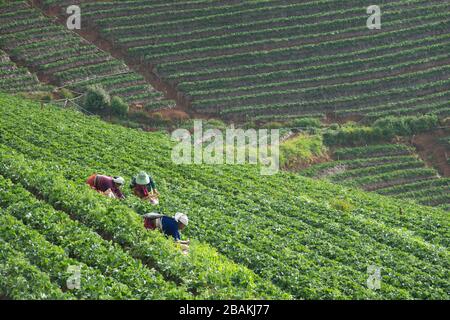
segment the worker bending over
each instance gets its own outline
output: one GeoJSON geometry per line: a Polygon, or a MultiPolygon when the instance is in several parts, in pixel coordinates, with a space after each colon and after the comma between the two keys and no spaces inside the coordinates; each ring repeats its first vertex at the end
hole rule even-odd
{"type": "Polygon", "coordinates": [[[144,214],[144,225],[146,229],[153,230],[157,229],[164,233],[167,236],[172,237],[177,242],[184,245],[188,245],[190,241],[182,241],[180,233],[188,224],[189,219],[186,214],[182,213],[176,213],[174,218],[155,213],[144,214]]]}
{"type": "Polygon", "coordinates": [[[124,185],[125,181],[122,177],[117,177],[119,176],[112,177],[104,175],[93,174],[87,179],[86,183],[93,189],[103,194],[112,198],[125,199],[125,197],[121,191],[120,188],[124,185]]]}
{"type": "Polygon", "coordinates": [[[150,176],[145,172],[140,172],[137,176],[133,177],[130,186],[133,191],[135,195],[142,199],[150,200],[151,202],[156,204],[159,194],[158,189],[157,191],[156,186],[151,176],[150,176]]]}

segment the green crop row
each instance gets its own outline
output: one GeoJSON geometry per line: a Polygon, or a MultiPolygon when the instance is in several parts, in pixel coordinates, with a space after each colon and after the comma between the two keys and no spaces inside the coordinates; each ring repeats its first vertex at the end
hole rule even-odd
{"type": "Polygon", "coordinates": [[[23,68],[18,68],[15,64],[10,61],[8,56],[2,51],[0,51],[0,61],[5,61],[0,64],[0,92],[18,92],[27,90],[34,91],[44,90],[44,88],[39,82],[36,76],[31,74],[27,69],[23,68]]]}
{"type": "Polygon", "coordinates": [[[132,292],[134,298],[141,299],[162,299],[173,298],[177,299],[189,297],[181,288],[177,289],[169,282],[165,282],[160,275],[146,268],[139,262],[133,259],[118,247],[101,238],[98,234],[74,220],[64,213],[54,210],[50,205],[37,201],[33,196],[18,185],[14,184],[0,176],[0,192],[1,196],[0,205],[5,208],[5,212],[20,220],[28,226],[36,230],[50,242],[64,249],[70,256],[87,265],[101,271],[103,275],[111,277],[128,286],[132,292]]]}
{"type": "Polygon", "coordinates": [[[444,196],[448,194],[450,190],[449,187],[448,181],[447,180],[447,185],[436,186],[432,186],[428,188],[425,188],[409,192],[402,193],[396,196],[400,198],[404,198],[417,199],[420,203],[424,203],[423,202],[422,200],[430,197],[440,196],[444,196]]]}
{"type": "MultiPolygon", "coordinates": [[[[11,147],[2,149],[2,153],[9,155],[0,160],[2,173],[40,194],[53,205],[61,203],[83,219],[84,223],[97,230],[105,229],[106,219],[101,226],[96,220],[112,215],[121,226],[126,225],[127,230],[113,229],[124,237],[129,237],[143,228],[132,218],[135,214],[116,202],[82,190],[86,175],[96,171],[123,174],[128,180],[140,167],[155,173],[162,196],[160,210],[167,213],[187,210],[192,222],[187,231],[190,236],[213,245],[223,254],[257,273],[300,298],[373,298],[377,297],[418,298],[437,298],[443,296],[448,284],[445,279],[446,259],[445,217],[442,212],[399,201],[379,198],[356,191],[351,193],[339,187],[302,178],[285,173],[269,178],[260,176],[257,169],[250,166],[176,166],[170,160],[171,143],[166,135],[159,133],[149,135],[102,123],[75,113],[50,107],[40,110],[35,104],[4,97],[6,104],[0,124],[3,131],[1,143],[11,147]],[[372,292],[365,286],[367,265],[379,262],[384,271],[382,292],[372,292]],[[350,213],[333,208],[331,200],[344,196],[356,208],[350,213]],[[409,213],[403,216],[398,215],[399,206],[409,213]],[[18,125],[21,129],[21,136],[15,134],[18,125]],[[25,154],[25,158],[17,154],[13,149],[25,154]],[[429,219],[421,219],[426,211],[429,219]],[[414,232],[414,239],[407,231],[414,232]],[[81,203],[91,207],[82,208],[81,203]]],[[[127,189],[128,198],[125,203],[142,213],[152,209],[133,197],[127,189]]],[[[196,241],[193,241],[193,256],[188,259],[200,259],[196,255],[196,241]]],[[[209,265],[205,260],[195,260],[200,265],[209,265]]],[[[206,283],[221,282],[219,277],[206,283]]],[[[150,235],[138,233],[146,239],[150,235]]]]}
{"type": "Polygon", "coordinates": [[[349,148],[341,148],[334,151],[334,157],[337,159],[341,159],[366,158],[370,158],[382,156],[388,156],[407,155],[412,153],[414,149],[405,145],[401,144],[386,144],[382,145],[374,145],[361,147],[349,148]]]}
{"type": "MultiPolygon", "coordinates": [[[[268,45],[272,43],[287,42],[291,43],[300,41],[307,42],[307,40],[324,38],[334,35],[338,29],[342,34],[349,33],[356,33],[366,28],[364,23],[366,19],[362,16],[353,17],[344,15],[344,19],[335,19],[329,20],[325,18],[312,16],[304,16],[305,21],[322,21],[314,24],[306,24],[302,22],[298,25],[292,27],[272,28],[250,32],[244,32],[243,34],[235,33],[231,35],[209,37],[198,40],[192,40],[184,42],[175,42],[151,45],[133,47],[129,49],[130,54],[137,55],[145,54],[146,57],[151,57],[151,62],[163,62],[167,60],[166,56],[174,56],[169,61],[176,61],[175,57],[179,55],[188,55],[191,59],[198,53],[211,51],[211,53],[216,49],[223,51],[230,48],[251,47],[255,47],[255,51],[259,45],[268,45]]],[[[434,7],[406,9],[384,13],[389,21],[393,21],[400,20],[406,20],[416,17],[419,12],[423,17],[427,17],[428,14],[435,15],[443,5],[434,7]]]]}
{"type": "MultiPolygon", "coordinates": [[[[268,62],[259,63],[249,64],[244,64],[235,66],[231,66],[223,68],[216,68],[212,67],[205,70],[196,70],[189,72],[177,71],[177,69],[171,70],[166,75],[161,68],[165,66],[163,65],[156,67],[157,72],[163,75],[167,80],[174,81],[187,82],[208,79],[221,78],[229,78],[228,74],[231,72],[240,76],[251,76],[260,72],[274,72],[282,70],[296,69],[313,64],[321,65],[326,64],[328,59],[332,59],[336,63],[347,63],[350,56],[353,60],[368,58],[375,58],[378,56],[383,55],[390,51],[397,51],[401,48],[406,51],[419,49],[424,46],[436,45],[449,39],[450,35],[446,34],[443,35],[435,35],[422,38],[405,41],[405,40],[380,46],[376,46],[348,53],[306,57],[302,60],[294,59],[288,57],[278,61],[275,58],[268,62]]],[[[296,56],[293,52],[292,56],[296,56]]]]}
{"type": "MultiPolygon", "coordinates": [[[[73,85],[80,81],[87,81],[92,84],[106,83],[114,81],[117,74],[125,73],[134,74],[124,63],[111,57],[108,53],[100,51],[94,46],[72,32],[68,32],[66,28],[43,16],[37,9],[27,6],[27,12],[34,16],[19,20],[17,26],[13,23],[2,23],[0,34],[0,43],[6,47],[9,54],[22,61],[27,66],[31,66],[47,76],[54,85],[73,85]],[[20,25],[20,30],[16,27],[20,25]]],[[[148,93],[150,87],[143,87],[138,92],[136,87],[132,89],[127,88],[132,84],[125,82],[115,85],[123,87],[122,91],[118,88],[117,92],[123,92],[123,97],[126,101],[133,102],[138,101],[150,105],[154,100],[156,105],[162,94],[153,96],[148,93]],[[135,90],[136,97],[130,100],[126,93],[135,90]]],[[[21,12],[12,11],[8,16],[20,16],[21,12]]],[[[87,87],[76,86],[83,92],[87,87]]],[[[136,73],[134,77],[139,77],[144,82],[143,78],[136,73]]],[[[20,87],[17,82],[10,85],[20,87]]],[[[2,18],[0,14],[0,23],[2,18]]]]}
{"type": "Polygon", "coordinates": [[[437,177],[437,172],[435,169],[427,168],[416,168],[418,169],[400,170],[366,177],[356,178],[349,181],[345,181],[344,184],[348,186],[360,186],[366,190],[370,191],[377,190],[377,189],[405,183],[406,182],[412,182],[427,179],[433,179],[437,177]]]}
{"type": "MultiPolygon", "coordinates": [[[[69,292],[63,293],[57,285],[51,281],[49,276],[34,265],[22,254],[18,251],[14,250],[11,246],[2,239],[0,239],[0,295],[8,299],[21,300],[35,300],[33,299],[43,300],[48,299],[52,300],[73,299],[73,297],[69,292]]],[[[4,214],[0,211],[0,217],[4,214]]]]}
{"type": "Polygon", "coordinates": [[[395,76],[389,76],[384,78],[359,81],[340,84],[323,85],[315,87],[284,90],[276,90],[253,94],[244,95],[236,97],[231,96],[214,99],[197,100],[193,102],[193,107],[199,109],[209,107],[235,107],[241,105],[251,104],[262,100],[266,102],[275,102],[280,99],[286,101],[297,99],[310,100],[317,98],[333,98],[345,94],[354,93],[358,94],[377,91],[395,86],[399,88],[405,87],[409,88],[417,83],[417,76],[422,79],[435,80],[440,79],[446,81],[450,66],[445,66],[430,67],[430,69],[409,73],[405,73],[395,76]]]}
{"type": "Polygon", "coordinates": [[[81,266],[82,274],[82,284],[80,288],[72,291],[75,297],[83,299],[122,299],[131,298],[129,289],[124,285],[110,278],[103,275],[99,271],[69,257],[67,253],[61,248],[50,243],[41,235],[37,232],[27,227],[21,222],[4,211],[0,216],[0,231],[1,239],[9,243],[13,249],[22,253],[29,261],[37,266],[42,271],[48,274],[52,282],[56,282],[60,288],[67,290],[67,282],[71,276],[69,266],[81,266]]]}
{"type": "MultiPolygon", "coordinates": [[[[396,74],[400,74],[412,68],[422,67],[425,64],[443,64],[450,56],[450,54],[446,53],[432,57],[404,63],[390,65],[388,66],[360,71],[333,73],[333,70],[329,70],[333,75],[319,76],[313,78],[309,78],[294,77],[293,80],[285,81],[279,81],[281,78],[266,84],[251,85],[251,84],[240,87],[224,87],[218,86],[204,90],[193,90],[189,92],[189,97],[202,101],[213,97],[218,98],[230,95],[235,96],[247,95],[250,93],[264,92],[276,90],[283,90],[295,88],[300,88],[311,87],[319,85],[324,85],[328,82],[332,84],[337,82],[341,83],[346,82],[357,82],[359,78],[366,79],[373,79],[385,77],[391,73],[396,74]]],[[[448,52],[450,46],[443,50],[448,52]]],[[[240,83],[237,78],[235,83],[240,83]]],[[[388,64],[388,60],[384,63],[388,64]]]]}
{"type": "Polygon", "coordinates": [[[3,175],[9,172],[8,177],[14,177],[27,187],[33,189],[53,205],[57,205],[63,210],[70,212],[83,223],[96,230],[101,230],[102,233],[121,245],[127,247],[133,257],[140,259],[145,263],[153,266],[167,277],[183,284],[204,298],[216,298],[228,296],[238,298],[263,297],[267,294],[272,297],[283,296],[276,289],[254,277],[250,271],[234,264],[219,256],[210,248],[199,243],[191,244],[191,251],[190,260],[183,256],[180,250],[162,236],[155,232],[149,233],[143,227],[142,220],[135,213],[123,206],[108,203],[107,199],[103,199],[93,192],[86,187],[84,192],[78,191],[78,186],[55,175],[48,181],[48,173],[53,171],[39,162],[35,161],[32,168],[27,165],[28,161],[12,150],[2,147],[2,151],[10,155],[9,160],[5,157],[2,161],[0,171],[3,175]],[[23,173],[19,177],[19,171],[23,173]]]}
{"type": "Polygon", "coordinates": [[[415,200],[419,203],[430,206],[434,206],[445,205],[450,203],[450,194],[447,188],[446,192],[447,191],[446,193],[440,193],[436,195],[427,195],[415,198],[417,199],[415,200]]]}
{"type": "Polygon", "coordinates": [[[358,178],[367,177],[384,173],[406,169],[410,169],[423,168],[424,164],[422,160],[414,159],[416,160],[407,161],[399,163],[387,164],[376,166],[364,168],[360,168],[349,170],[345,170],[344,172],[331,175],[330,179],[335,182],[339,182],[344,181],[350,179],[358,178]]]}
{"type": "Polygon", "coordinates": [[[230,107],[202,107],[200,111],[211,112],[217,112],[218,109],[220,115],[227,116],[233,116],[240,115],[245,117],[249,117],[256,114],[270,113],[276,111],[277,114],[284,113],[310,114],[323,112],[336,112],[340,110],[345,110],[345,108],[354,108],[361,105],[366,105],[370,103],[386,104],[386,100],[392,103],[409,99],[416,97],[418,92],[425,93],[439,93],[447,89],[446,87],[450,82],[450,80],[440,80],[434,81],[432,80],[424,84],[418,85],[414,87],[415,91],[411,91],[411,87],[398,87],[367,93],[362,93],[358,95],[353,94],[332,98],[322,99],[318,98],[313,100],[281,103],[258,104],[254,104],[242,106],[230,107]]]}
{"type": "Polygon", "coordinates": [[[86,66],[76,67],[72,69],[54,73],[54,76],[59,79],[60,84],[72,84],[82,80],[115,74],[120,73],[129,72],[128,68],[123,62],[116,60],[110,60],[98,64],[90,65],[86,66]]]}
{"type": "MultiPolygon", "coordinates": [[[[246,106],[232,107],[219,109],[219,114],[225,117],[242,116],[240,117],[249,118],[256,115],[267,114],[272,114],[275,112],[279,114],[293,113],[305,115],[310,115],[316,113],[322,113],[328,110],[336,112],[344,110],[347,108],[352,109],[358,106],[365,105],[371,103],[375,104],[386,105],[386,101],[390,101],[390,103],[400,102],[406,100],[410,101],[412,97],[417,97],[417,92],[435,94],[439,94],[444,90],[448,90],[448,85],[450,84],[450,80],[432,81],[416,86],[414,92],[408,88],[394,88],[374,93],[346,96],[329,99],[317,99],[313,101],[307,101],[291,102],[272,104],[255,104],[246,106]]],[[[202,112],[217,112],[217,108],[202,108],[202,112]]]]}
{"type": "Polygon", "coordinates": [[[430,188],[437,188],[450,185],[450,180],[447,178],[428,180],[411,184],[404,185],[387,188],[379,190],[378,193],[388,195],[394,196],[404,194],[418,190],[430,188]]]}
{"type": "Polygon", "coordinates": [[[268,51],[248,52],[222,56],[206,57],[160,64],[157,72],[170,73],[175,71],[184,72],[194,69],[195,70],[216,68],[222,65],[230,67],[252,64],[256,61],[271,62],[286,59],[292,59],[292,56],[318,56],[320,54],[328,54],[331,52],[338,54],[348,53],[356,41],[366,42],[373,47],[380,46],[392,45],[391,41],[386,41],[394,37],[401,41],[406,41],[412,36],[417,36],[417,33],[422,33],[425,37],[431,30],[434,36],[444,35],[438,32],[445,21],[431,22],[385,32],[373,35],[366,35],[358,37],[335,40],[324,41],[318,44],[309,44],[275,49],[268,51]]]}
{"type": "Polygon", "coordinates": [[[308,168],[301,171],[302,176],[315,177],[320,177],[325,175],[329,172],[332,172],[340,167],[350,170],[358,168],[364,168],[392,163],[399,163],[405,161],[412,161],[416,159],[416,157],[411,155],[405,156],[383,156],[370,158],[360,159],[357,158],[349,160],[341,160],[326,162],[320,164],[314,165],[308,168]]]}
{"type": "Polygon", "coordinates": [[[270,83],[275,80],[282,79],[301,79],[310,76],[318,77],[325,74],[344,72],[352,68],[356,69],[365,66],[368,68],[374,68],[391,64],[395,64],[399,59],[406,60],[411,63],[411,59],[419,60],[427,52],[431,50],[438,52],[448,52],[449,42],[443,42],[443,43],[427,45],[408,50],[386,54],[368,58],[356,59],[336,63],[323,64],[316,66],[309,66],[298,68],[293,68],[274,71],[265,73],[263,72],[258,74],[228,78],[213,79],[204,81],[184,82],[180,83],[177,87],[181,90],[188,92],[195,90],[199,91],[204,90],[217,88],[222,86],[227,88],[238,87],[256,82],[259,84],[270,83]]]}
{"type": "Polygon", "coordinates": [[[366,115],[370,120],[380,115],[388,116],[402,114],[407,110],[416,111],[422,111],[425,113],[432,113],[435,109],[438,110],[447,103],[447,98],[450,94],[450,91],[440,91],[438,92],[429,94],[419,97],[394,103],[389,103],[372,106],[366,108],[363,106],[359,108],[338,111],[336,115],[343,115],[356,114],[367,111],[366,115]],[[427,103],[431,107],[427,108],[427,103]]]}

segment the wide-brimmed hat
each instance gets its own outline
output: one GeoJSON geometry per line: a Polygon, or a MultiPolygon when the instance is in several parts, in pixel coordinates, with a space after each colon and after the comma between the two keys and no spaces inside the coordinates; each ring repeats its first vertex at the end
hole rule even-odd
{"type": "Polygon", "coordinates": [[[149,175],[145,172],[141,171],[136,177],[136,183],[140,185],[146,185],[150,183],[150,179],[149,175]]]}

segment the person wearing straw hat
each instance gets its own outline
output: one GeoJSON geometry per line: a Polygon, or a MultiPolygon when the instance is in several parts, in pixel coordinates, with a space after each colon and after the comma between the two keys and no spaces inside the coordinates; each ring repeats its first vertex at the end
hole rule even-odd
{"type": "Polygon", "coordinates": [[[159,193],[153,180],[147,173],[142,171],[132,179],[130,187],[131,187],[135,195],[142,199],[147,199],[153,202],[158,199],[159,193]]]}
{"type": "Polygon", "coordinates": [[[124,185],[125,181],[123,177],[117,176],[112,177],[98,174],[94,174],[87,178],[86,183],[93,189],[103,194],[112,198],[125,199],[125,197],[120,189],[124,185]]]}

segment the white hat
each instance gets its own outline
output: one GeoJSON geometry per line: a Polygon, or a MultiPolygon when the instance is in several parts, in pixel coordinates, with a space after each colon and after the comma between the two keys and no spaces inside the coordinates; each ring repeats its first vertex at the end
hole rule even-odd
{"type": "Polygon", "coordinates": [[[136,176],[136,180],[135,180],[138,185],[146,185],[150,183],[150,178],[147,173],[142,171],[136,176]]]}
{"type": "Polygon", "coordinates": [[[178,213],[175,214],[174,218],[176,221],[181,223],[186,226],[188,225],[188,222],[189,220],[186,214],[178,212],[178,213]]]}
{"type": "Polygon", "coordinates": [[[120,185],[124,185],[125,183],[125,182],[124,178],[123,178],[119,176],[120,177],[115,177],[113,178],[113,182],[120,185]]]}

